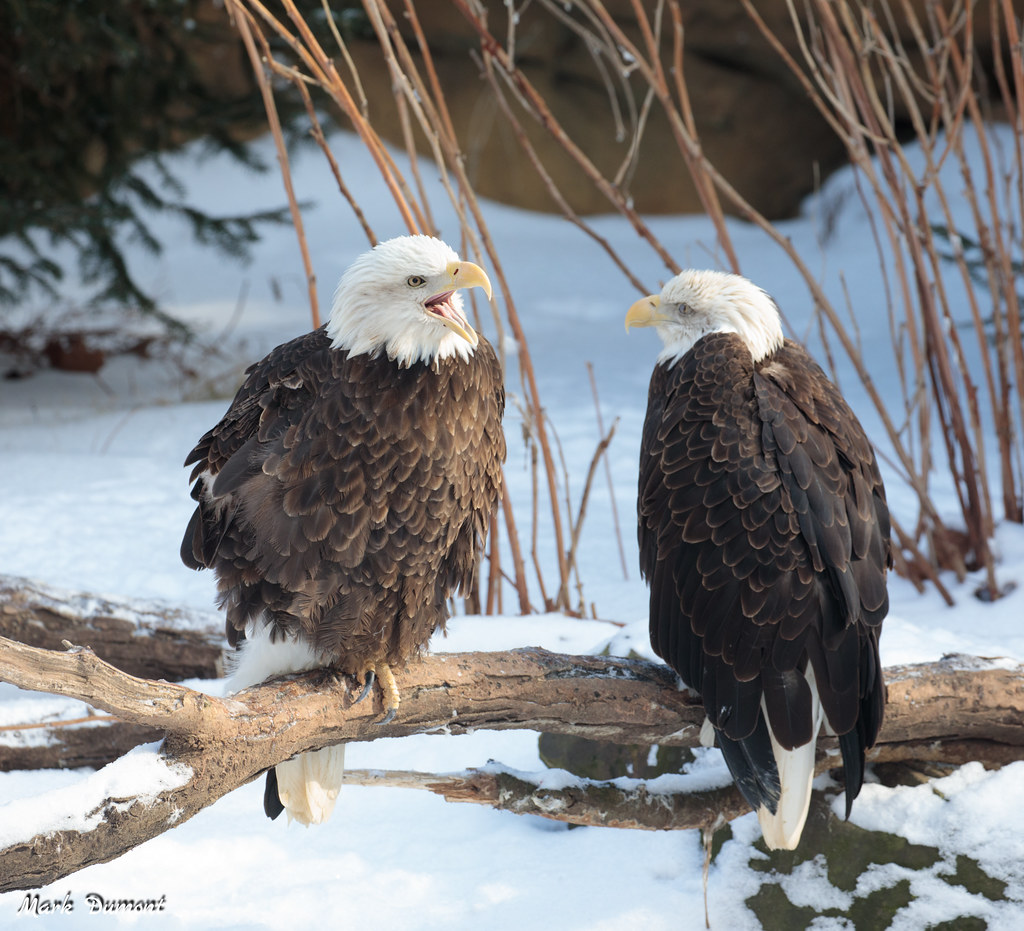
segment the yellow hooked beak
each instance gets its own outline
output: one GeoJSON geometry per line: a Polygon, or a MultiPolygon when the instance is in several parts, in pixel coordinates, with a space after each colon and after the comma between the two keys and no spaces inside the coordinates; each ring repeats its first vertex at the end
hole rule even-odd
{"type": "Polygon", "coordinates": [[[477,286],[482,287],[490,300],[492,293],[491,283],[483,269],[473,263],[464,261],[457,261],[447,264],[446,274],[451,288],[427,300],[425,306],[427,314],[437,320],[467,341],[474,348],[478,345],[479,337],[464,315],[450,301],[455,290],[477,286]]]}
{"type": "Polygon", "coordinates": [[[467,288],[475,286],[479,286],[483,288],[489,301],[492,295],[492,288],[488,277],[482,268],[473,263],[464,261],[448,263],[446,270],[451,277],[453,284],[458,288],[467,288]]]}
{"type": "Polygon", "coordinates": [[[670,317],[660,310],[661,303],[659,295],[649,295],[638,300],[631,306],[625,318],[625,328],[627,332],[631,327],[648,327],[669,321],[670,317]]]}

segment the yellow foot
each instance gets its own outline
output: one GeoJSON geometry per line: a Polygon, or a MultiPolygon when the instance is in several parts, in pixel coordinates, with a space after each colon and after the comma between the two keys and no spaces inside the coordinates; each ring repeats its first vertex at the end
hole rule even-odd
{"type": "Polygon", "coordinates": [[[371,693],[374,682],[378,681],[381,688],[385,715],[377,724],[381,725],[386,724],[393,720],[397,712],[400,702],[400,693],[390,667],[385,663],[380,663],[368,668],[364,674],[363,687],[354,703],[357,704],[363,700],[371,693]]]}
{"type": "Polygon", "coordinates": [[[376,674],[380,684],[384,704],[385,716],[377,723],[382,726],[393,720],[397,713],[400,703],[400,693],[390,667],[386,663],[381,663],[376,666],[376,674]]]}

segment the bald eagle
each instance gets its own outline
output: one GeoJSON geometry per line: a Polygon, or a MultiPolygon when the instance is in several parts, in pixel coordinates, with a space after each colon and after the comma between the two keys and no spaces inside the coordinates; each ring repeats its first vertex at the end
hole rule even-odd
{"type": "Polygon", "coordinates": [[[844,766],[847,814],[863,783],[865,750],[873,745],[881,726],[885,695],[877,641],[888,606],[886,575],[891,563],[889,518],[882,481],[870,443],[848,404],[803,348],[783,336],[777,306],[768,294],[741,276],[690,269],[670,280],[659,294],[641,299],[629,309],[625,326],[655,326],[664,346],[652,376],[641,447],[638,496],[640,565],[650,587],[650,635],[653,648],[703,700],[706,718],[701,741],[719,745],[735,782],[758,816],[766,844],[773,849],[795,849],[807,816],[819,731],[837,735],[844,766]]]}
{"type": "MultiPolygon", "coordinates": [[[[391,670],[421,651],[434,631],[445,626],[450,595],[470,585],[483,539],[500,500],[505,444],[501,423],[504,405],[503,375],[493,348],[466,320],[459,289],[480,286],[491,296],[486,274],[442,242],[427,236],[406,236],[382,242],[355,260],[339,282],[328,323],[284,344],[251,367],[225,416],[199,440],[187,458],[196,508],[185,532],[180,554],[187,567],[214,569],[229,643],[241,648],[231,686],[236,691],[277,675],[324,667],[359,678],[366,695],[376,678],[384,694],[387,721],[396,713],[400,699],[391,670]]],[[[268,771],[264,805],[271,819],[283,811],[305,824],[326,820],[333,808],[343,775],[344,745],[301,755],[268,771]]]]}

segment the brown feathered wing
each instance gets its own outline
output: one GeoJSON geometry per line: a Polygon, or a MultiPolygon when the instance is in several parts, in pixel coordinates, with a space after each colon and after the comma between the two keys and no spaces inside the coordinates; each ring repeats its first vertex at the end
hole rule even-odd
{"type": "Polygon", "coordinates": [[[638,504],[641,569],[650,584],[650,633],[653,647],[701,697],[736,783],[752,806],[776,812],[782,788],[771,739],[787,751],[814,741],[820,719],[840,738],[846,774],[847,812],[862,783],[864,751],[874,743],[882,720],[884,693],[877,639],[887,609],[886,570],[891,565],[888,510],[874,453],[858,421],[833,384],[802,348],[788,340],[780,350],[755,365],[741,340],[731,333],[705,336],[675,365],[658,364],[652,377],[641,451],[638,504]]]}

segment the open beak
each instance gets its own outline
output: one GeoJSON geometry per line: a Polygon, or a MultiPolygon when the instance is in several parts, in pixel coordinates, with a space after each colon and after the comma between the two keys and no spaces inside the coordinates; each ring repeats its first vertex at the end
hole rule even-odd
{"type": "Polygon", "coordinates": [[[447,264],[446,273],[451,285],[450,289],[428,298],[424,303],[426,313],[466,340],[474,348],[478,345],[479,338],[465,316],[451,301],[456,290],[476,286],[482,287],[490,300],[492,293],[491,283],[483,269],[471,262],[457,261],[447,264]]]}
{"type": "Polygon", "coordinates": [[[646,327],[655,326],[660,323],[667,322],[670,318],[660,310],[661,302],[659,295],[649,295],[635,302],[630,308],[625,318],[625,328],[627,333],[631,326],[638,327],[646,327]]]}

